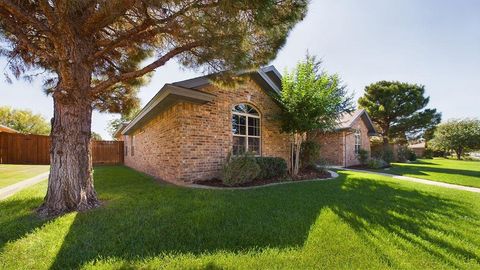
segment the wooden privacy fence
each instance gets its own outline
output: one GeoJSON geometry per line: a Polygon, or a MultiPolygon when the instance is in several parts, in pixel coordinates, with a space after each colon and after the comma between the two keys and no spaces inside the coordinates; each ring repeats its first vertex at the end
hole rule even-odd
{"type": "MultiPolygon", "coordinates": [[[[50,162],[50,136],[16,134],[0,132],[0,164],[43,164],[48,165],[50,162]]],[[[123,141],[92,141],[92,156],[94,165],[107,164],[123,164],[124,159],[123,150],[123,141]]]]}

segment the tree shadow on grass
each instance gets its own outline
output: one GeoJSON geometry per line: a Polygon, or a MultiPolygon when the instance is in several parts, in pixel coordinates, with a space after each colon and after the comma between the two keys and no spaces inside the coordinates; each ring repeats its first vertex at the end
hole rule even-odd
{"type": "Polygon", "coordinates": [[[16,196],[8,199],[0,201],[0,251],[9,241],[14,241],[33,231],[47,222],[47,220],[43,220],[37,217],[34,212],[35,208],[41,204],[42,200],[41,198],[29,199],[17,199],[16,196]]]}
{"type": "MultiPolygon", "coordinates": [[[[343,187],[349,198],[357,202],[357,204],[340,204],[334,205],[333,209],[336,214],[349,223],[352,228],[363,233],[364,238],[373,245],[375,245],[373,240],[381,242],[383,237],[378,236],[378,226],[386,231],[392,233],[442,261],[454,268],[462,267],[457,262],[448,258],[444,253],[454,254],[467,260],[473,260],[480,265],[480,259],[475,253],[460,246],[456,246],[441,237],[435,235],[434,231],[442,235],[454,234],[456,238],[468,241],[469,237],[453,229],[458,229],[453,221],[461,218],[477,216],[469,209],[460,203],[416,190],[408,190],[400,187],[396,188],[380,184],[376,181],[364,179],[360,181],[351,181],[344,183],[343,187]],[[439,221],[444,221],[441,225],[439,221]]],[[[479,227],[480,223],[478,219],[473,218],[467,223],[470,228],[479,227]]],[[[480,243],[470,243],[480,248],[480,243]]],[[[383,252],[379,248],[378,252],[383,252]]]]}
{"type": "MultiPolygon", "coordinates": [[[[97,188],[101,197],[108,200],[105,207],[86,213],[78,213],[51,268],[56,269],[77,268],[96,259],[112,257],[128,260],[134,260],[169,254],[200,254],[227,251],[235,252],[270,247],[283,248],[302,247],[321,210],[327,207],[333,209],[336,214],[358,231],[366,232],[380,228],[396,233],[413,244],[417,240],[410,235],[419,235],[424,241],[432,243],[449,252],[469,258],[475,258],[474,253],[430,236],[426,230],[434,225],[436,230],[446,230],[435,225],[432,220],[452,220],[459,216],[473,215],[467,209],[455,202],[413,190],[398,188],[382,182],[363,179],[348,179],[344,174],[337,180],[321,182],[295,184],[243,191],[198,190],[168,186],[159,186],[150,179],[125,168],[115,168],[116,174],[109,174],[110,168],[96,172],[97,188]]],[[[423,248],[444,261],[444,256],[425,246],[423,248]]]]}
{"type": "Polygon", "coordinates": [[[479,184],[480,182],[480,169],[479,171],[459,169],[453,169],[442,167],[419,166],[415,163],[410,164],[403,164],[394,168],[393,172],[399,174],[412,174],[421,176],[422,175],[429,175],[429,173],[437,173],[454,175],[458,175],[471,177],[475,177],[479,178],[479,184]]]}

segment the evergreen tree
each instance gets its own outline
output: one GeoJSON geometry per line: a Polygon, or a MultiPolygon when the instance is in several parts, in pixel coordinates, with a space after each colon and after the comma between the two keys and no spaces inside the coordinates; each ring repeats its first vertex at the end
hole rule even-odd
{"type": "Polygon", "coordinates": [[[392,139],[412,139],[420,137],[424,135],[425,131],[432,130],[441,120],[441,114],[437,113],[436,109],[425,109],[429,102],[429,97],[425,97],[425,90],[424,86],[393,81],[382,81],[366,86],[364,95],[358,101],[360,107],[365,109],[379,130],[377,130],[383,138],[383,142],[386,147],[392,139]]]}

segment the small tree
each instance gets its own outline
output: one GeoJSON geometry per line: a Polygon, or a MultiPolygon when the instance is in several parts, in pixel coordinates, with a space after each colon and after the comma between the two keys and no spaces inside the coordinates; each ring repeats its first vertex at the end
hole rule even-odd
{"type": "Polygon", "coordinates": [[[92,140],[99,141],[103,140],[102,139],[101,135],[99,133],[93,132],[92,132],[91,136],[92,140]]]}
{"type": "Polygon", "coordinates": [[[424,135],[425,131],[432,130],[441,120],[441,114],[437,113],[436,109],[423,109],[429,104],[429,97],[424,97],[425,91],[424,86],[399,82],[381,81],[365,87],[365,93],[358,101],[359,105],[367,111],[372,120],[378,128],[383,140],[384,147],[388,145],[390,140],[398,138],[404,139],[408,136],[410,139],[420,137],[424,135]]]}
{"type": "Polygon", "coordinates": [[[306,137],[307,132],[314,131],[325,131],[332,130],[336,125],[340,114],[346,111],[352,110],[351,96],[347,96],[346,86],[342,85],[338,75],[329,75],[325,72],[320,71],[320,62],[316,61],[315,57],[307,56],[305,60],[298,63],[295,69],[291,72],[286,72],[282,79],[282,91],[281,98],[284,108],[280,116],[282,128],[282,131],[291,134],[293,143],[291,166],[292,174],[297,175],[299,171],[301,146],[306,137]]]}
{"type": "Polygon", "coordinates": [[[18,131],[22,133],[27,134],[48,135],[50,132],[50,123],[41,115],[32,113],[32,111],[28,110],[13,109],[12,107],[4,106],[0,108],[0,124],[9,127],[18,131]]]}
{"type": "Polygon", "coordinates": [[[480,120],[476,119],[469,119],[457,120],[455,119],[439,125],[435,131],[433,140],[431,141],[431,145],[434,149],[443,150],[454,150],[458,159],[460,160],[465,151],[480,149],[480,120]]]}
{"type": "Polygon", "coordinates": [[[140,109],[141,108],[137,107],[128,112],[129,113],[122,113],[120,117],[121,118],[114,119],[109,121],[107,126],[107,130],[112,137],[114,137],[115,133],[116,133],[123,123],[130,122],[139,113],[140,109]]]}

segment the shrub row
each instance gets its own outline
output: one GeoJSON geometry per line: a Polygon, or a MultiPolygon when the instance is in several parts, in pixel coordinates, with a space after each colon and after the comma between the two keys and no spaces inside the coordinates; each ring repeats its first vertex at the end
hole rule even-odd
{"type": "Polygon", "coordinates": [[[237,157],[230,158],[228,162],[224,165],[221,176],[221,179],[224,184],[230,186],[234,186],[252,182],[255,180],[260,180],[271,179],[285,176],[287,172],[287,164],[284,159],[275,157],[255,157],[251,154],[247,154],[237,157]]]}

